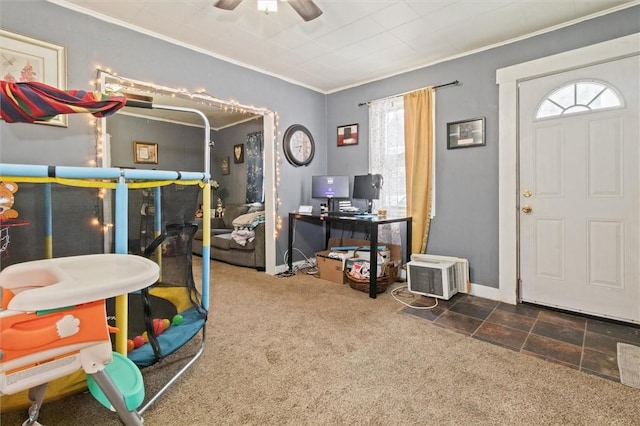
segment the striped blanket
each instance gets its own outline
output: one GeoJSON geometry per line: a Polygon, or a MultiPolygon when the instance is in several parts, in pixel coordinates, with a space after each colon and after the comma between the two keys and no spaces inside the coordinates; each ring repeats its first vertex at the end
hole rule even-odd
{"type": "Polygon", "coordinates": [[[70,90],[66,91],[38,82],[11,82],[0,80],[0,116],[8,123],[21,122],[47,121],[60,114],[83,113],[89,113],[96,117],[105,117],[111,115],[126,105],[126,100],[125,96],[111,96],[98,92],[90,92],[82,90],[70,90]]]}

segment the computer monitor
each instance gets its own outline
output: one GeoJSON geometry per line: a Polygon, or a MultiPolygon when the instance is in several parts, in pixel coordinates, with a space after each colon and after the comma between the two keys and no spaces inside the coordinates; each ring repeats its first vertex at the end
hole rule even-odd
{"type": "Polygon", "coordinates": [[[372,200],[376,200],[379,199],[379,193],[383,180],[381,175],[377,174],[369,174],[365,175],[359,175],[354,177],[353,199],[364,199],[368,201],[368,207],[367,212],[371,214],[372,208],[372,200]]]}
{"type": "Polygon", "coordinates": [[[349,190],[349,176],[323,175],[325,176],[312,176],[312,198],[325,198],[329,199],[336,198],[349,198],[350,191],[349,190]]]}

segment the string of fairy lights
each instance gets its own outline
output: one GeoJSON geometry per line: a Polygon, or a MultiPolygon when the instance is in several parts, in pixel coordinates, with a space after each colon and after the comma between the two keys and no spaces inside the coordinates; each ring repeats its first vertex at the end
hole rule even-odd
{"type": "MultiPolygon", "coordinates": [[[[180,97],[191,100],[204,106],[220,108],[224,112],[230,112],[262,115],[264,117],[272,112],[266,108],[243,104],[236,100],[223,100],[209,93],[204,88],[193,92],[183,88],[178,89],[147,82],[121,77],[110,69],[97,66],[96,71],[96,80],[89,82],[97,90],[101,90],[107,94],[119,94],[128,90],[138,93],[147,94],[150,98],[159,94],[174,97],[180,97]],[[109,84],[104,80],[109,78],[109,84]]],[[[273,211],[275,222],[274,238],[277,238],[283,224],[283,220],[279,213],[281,202],[278,191],[280,184],[280,167],[281,163],[280,146],[279,117],[278,112],[273,112],[274,120],[273,135],[275,146],[275,177],[272,189],[275,202],[273,211]]],[[[103,120],[93,118],[91,124],[94,130],[96,145],[95,158],[89,161],[89,166],[100,167],[104,166],[104,141],[105,135],[101,124],[103,120]]],[[[105,189],[99,189],[98,193],[99,205],[105,194],[105,189]]],[[[98,207],[95,217],[91,222],[97,226],[101,226],[98,217],[98,207]]],[[[101,224],[105,232],[114,225],[110,223],[101,224]]]]}

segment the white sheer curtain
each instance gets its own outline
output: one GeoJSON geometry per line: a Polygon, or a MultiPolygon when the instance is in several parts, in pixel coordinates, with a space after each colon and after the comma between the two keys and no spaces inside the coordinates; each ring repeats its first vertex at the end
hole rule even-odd
{"type": "MultiPolygon", "coordinates": [[[[382,208],[387,210],[389,216],[406,216],[406,196],[404,126],[404,109],[402,96],[390,98],[372,101],[369,106],[369,173],[380,173],[383,177],[384,181],[379,200],[374,201],[374,209],[382,208]]],[[[385,225],[380,227],[380,241],[396,244],[401,244],[399,223],[393,226],[385,225]]]]}

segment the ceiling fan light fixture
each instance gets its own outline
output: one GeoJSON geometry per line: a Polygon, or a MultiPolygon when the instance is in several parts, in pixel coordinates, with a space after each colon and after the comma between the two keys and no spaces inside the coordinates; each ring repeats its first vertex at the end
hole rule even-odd
{"type": "MultiPolygon", "coordinates": [[[[281,0],[279,1],[288,3],[298,14],[305,21],[310,21],[322,15],[322,10],[317,6],[313,0],[281,0]]],[[[277,6],[278,0],[257,0],[257,8],[259,11],[263,11],[267,14],[271,12],[277,12],[277,6]]],[[[235,9],[243,0],[216,0],[213,6],[220,9],[230,11],[235,9]]]]}
{"type": "Polygon", "coordinates": [[[259,11],[263,11],[267,14],[271,12],[277,12],[277,0],[258,0],[257,3],[257,7],[259,11]]]}

